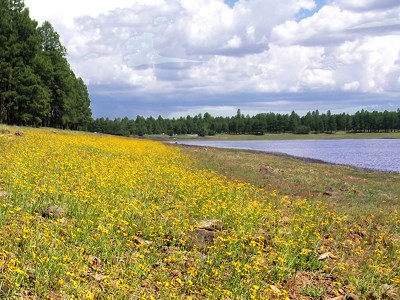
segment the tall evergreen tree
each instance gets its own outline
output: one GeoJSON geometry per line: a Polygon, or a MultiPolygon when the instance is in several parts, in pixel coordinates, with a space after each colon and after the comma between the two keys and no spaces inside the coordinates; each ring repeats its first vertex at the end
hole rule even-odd
{"type": "Polygon", "coordinates": [[[0,0],[0,123],[19,124],[25,125],[66,127],[75,129],[82,128],[91,120],[90,102],[86,86],[81,79],[77,78],[71,69],[66,58],[66,50],[62,45],[58,35],[48,21],[38,28],[36,22],[30,18],[28,8],[26,8],[23,0],[0,0]]]}

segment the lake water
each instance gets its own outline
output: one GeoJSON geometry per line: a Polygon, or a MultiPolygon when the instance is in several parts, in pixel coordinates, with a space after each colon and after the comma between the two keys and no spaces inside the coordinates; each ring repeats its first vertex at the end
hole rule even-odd
{"type": "Polygon", "coordinates": [[[258,141],[201,141],[195,140],[183,141],[175,141],[179,144],[193,145],[226,148],[249,149],[272,153],[284,153],[292,156],[308,158],[320,160],[331,163],[347,165],[374,170],[390,172],[400,172],[400,139],[325,139],[321,140],[284,140],[272,141],[268,140],[258,141]]]}

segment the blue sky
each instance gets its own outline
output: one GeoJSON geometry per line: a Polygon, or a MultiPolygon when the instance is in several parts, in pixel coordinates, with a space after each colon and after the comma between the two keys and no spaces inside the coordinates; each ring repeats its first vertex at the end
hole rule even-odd
{"type": "Polygon", "coordinates": [[[120,0],[97,2],[86,0],[55,1],[49,0],[25,0],[32,17],[39,21],[50,20],[59,33],[68,53],[68,58],[75,73],[83,78],[88,85],[95,117],[133,117],[140,115],[186,116],[208,111],[214,115],[233,115],[239,107],[243,113],[306,111],[313,110],[352,111],[363,108],[370,110],[397,109],[400,105],[400,4],[398,0],[338,0],[334,1],[292,0],[282,1],[266,0],[120,0]]]}
{"type": "Polygon", "coordinates": [[[238,3],[238,0],[225,0],[224,2],[230,6],[232,8],[237,1],[238,3]]]}

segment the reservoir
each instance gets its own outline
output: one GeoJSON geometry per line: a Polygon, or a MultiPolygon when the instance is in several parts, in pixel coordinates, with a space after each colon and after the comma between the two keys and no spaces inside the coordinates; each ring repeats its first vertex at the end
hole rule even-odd
{"type": "Polygon", "coordinates": [[[320,140],[287,140],[227,141],[182,140],[175,141],[179,144],[203,146],[211,147],[245,149],[255,150],[270,153],[282,153],[297,157],[308,158],[319,160],[330,163],[346,165],[378,171],[391,172],[400,172],[400,139],[322,139],[320,140]]]}

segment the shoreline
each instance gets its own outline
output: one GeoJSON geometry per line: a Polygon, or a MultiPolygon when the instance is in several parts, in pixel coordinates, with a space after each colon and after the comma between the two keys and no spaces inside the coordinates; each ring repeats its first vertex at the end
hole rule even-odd
{"type": "Polygon", "coordinates": [[[337,166],[348,167],[356,170],[368,172],[375,172],[389,174],[400,174],[400,172],[393,171],[377,170],[378,169],[365,168],[352,165],[346,164],[335,163],[313,158],[307,157],[297,156],[281,152],[277,152],[257,150],[252,149],[238,148],[230,148],[210,146],[193,145],[183,144],[179,144],[178,141],[160,141],[168,145],[173,145],[181,147],[194,148],[200,148],[205,149],[209,148],[222,150],[226,150],[234,152],[245,152],[257,154],[268,155],[272,155],[278,157],[285,158],[289,158],[296,159],[303,162],[315,164],[320,164],[324,165],[337,166]]]}

